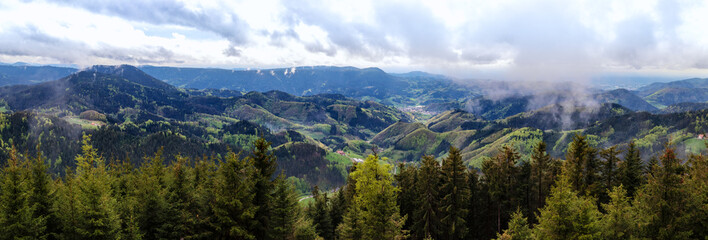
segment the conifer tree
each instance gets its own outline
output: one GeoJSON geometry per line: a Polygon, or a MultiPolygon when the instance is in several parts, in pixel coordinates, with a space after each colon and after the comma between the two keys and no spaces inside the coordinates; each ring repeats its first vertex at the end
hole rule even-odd
{"type": "MultiPolygon", "coordinates": [[[[619,162],[618,156],[621,152],[615,145],[606,149],[600,150],[600,155],[603,159],[601,171],[601,176],[603,189],[609,190],[616,186],[617,186],[621,183],[618,180],[618,173],[617,166],[619,162]]],[[[599,201],[602,203],[606,203],[609,201],[609,197],[607,191],[602,191],[599,197],[599,201]]]]}
{"type": "Polygon", "coordinates": [[[327,203],[329,199],[326,193],[321,193],[318,186],[315,186],[312,195],[314,202],[310,204],[309,211],[310,218],[313,220],[313,225],[315,226],[316,232],[319,236],[325,239],[333,239],[334,227],[333,229],[331,218],[329,214],[330,212],[327,203]]]}
{"type": "Polygon", "coordinates": [[[142,239],[142,233],[139,228],[138,224],[138,201],[135,192],[137,187],[136,174],[135,170],[129,159],[122,161],[113,163],[111,167],[110,172],[114,179],[113,184],[113,195],[117,203],[117,209],[121,224],[120,234],[122,239],[142,239]]]}
{"type": "Polygon", "coordinates": [[[345,196],[343,188],[340,188],[331,199],[330,214],[332,221],[332,225],[336,237],[336,229],[342,221],[344,215],[347,209],[348,204],[345,196]]]}
{"type": "Polygon", "coordinates": [[[598,210],[594,200],[590,198],[578,195],[572,188],[567,175],[562,175],[556,184],[552,189],[549,197],[546,201],[546,205],[540,211],[538,219],[538,223],[533,230],[536,239],[560,240],[563,239],[601,239],[601,230],[600,220],[601,214],[598,210]]]}
{"type": "Polygon", "coordinates": [[[344,215],[341,224],[337,226],[336,230],[338,238],[344,240],[356,240],[365,239],[364,236],[363,231],[366,226],[363,225],[363,221],[361,218],[361,209],[356,203],[352,203],[344,215]]]}
{"type": "Polygon", "coordinates": [[[398,169],[399,169],[399,173],[395,175],[396,184],[400,191],[397,197],[397,203],[400,209],[400,216],[407,216],[406,221],[404,225],[404,229],[410,229],[413,221],[412,217],[414,212],[417,208],[416,203],[420,194],[416,190],[415,184],[417,180],[417,172],[416,168],[402,163],[400,163],[398,169]]]}
{"type": "Polygon", "coordinates": [[[176,156],[176,161],[169,172],[170,180],[168,186],[168,191],[167,200],[169,208],[168,221],[172,221],[172,226],[170,230],[170,239],[178,239],[190,236],[190,233],[194,231],[193,226],[188,222],[195,217],[191,214],[195,204],[193,198],[194,190],[190,182],[190,169],[187,163],[187,158],[182,156],[176,156]]]}
{"type": "Polygon", "coordinates": [[[81,239],[80,235],[78,231],[79,225],[83,219],[81,215],[78,211],[78,205],[79,203],[77,191],[76,177],[71,171],[67,170],[66,176],[64,177],[64,181],[58,181],[57,186],[57,200],[54,207],[55,208],[61,224],[61,230],[59,235],[59,239],[70,240],[77,239],[81,239]]]}
{"type": "Polygon", "coordinates": [[[440,203],[441,215],[440,220],[443,227],[442,232],[445,239],[463,239],[467,233],[467,229],[465,221],[468,212],[467,207],[469,195],[469,191],[467,183],[467,170],[463,163],[459,149],[454,147],[450,147],[449,155],[443,161],[441,171],[441,184],[440,193],[441,199],[440,203]]]}
{"type": "Polygon", "coordinates": [[[219,166],[217,175],[214,181],[214,197],[212,206],[213,214],[213,218],[211,222],[214,228],[214,238],[219,239],[256,239],[255,234],[248,229],[253,229],[253,225],[258,223],[254,219],[257,208],[253,203],[255,181],[250,177],[255,176],[255,170],[248,159],[240,159],[234,152],[229,152],[226,157],[224,162],[219,166]]]}
{"type": "Polygon", "coordinates": [[[10,152],[6,167],[2,171],[0,178],[0,190],[0,238],[5,239],[20,239],[29,238],[31,233],[29,231],[31,228],[30,223],[28,218],[31,213],[30,209],[27,205],[26,196],[24,192],[26,188],[26,183],[23,170],[20,166],[21,162],[14,146],[10,152]]]}
{"type": "Polygon", "coordinates": [[[393,177],[390,172],[391,168],[390,165],[378,163],[378,156],[374,155],[369,155],[364,162],[358,165],[356,170],[351,174],[353,179],[356,180],[356,193],[354,196],[353,202],[344,218],[342,225],[339,228],[340,239],[393,239],[402,237],[406,234],[402,231],[402,225],[406,218],[400,216],[398,207],[396,203],[396,194],[399,190],[392,185],[393,181],[393,177]]]}
{"type": "Polygon", "coordinates": [[[591,196],[597,196],[600,191],[600,186],[598,182],[599,177],[598,175],[599,165],[596,154],[596,150],[589,144],[585,136],[575,134],[572,141],[569,146],[566,156],[566,160],[564,166],[565,170],[564,172],[568,175],[570,183],[577,192],[591,196]]]}
{"type": "Polygon", "coordinates": [[[165,175],[166,175],[162,148],[155,153],[154,157],[145,159],[147,163],[141,170],[139,177],[137,179],[138,182],[136,190],[138,207],[138,218],[139,227],[142,232],[143,239],[149,240],[158,239],[169,238],[171,233],[172,221],[167,200],[167,189],[165,181],[165,175]]]}
{"type": "Polygon", "coordinates": [[[418,194],[417,208],[414,212],[412,220],[415,221],[412,230],[414,239],[421,239],[428,238],[438,239],[441,233],[440,217],[438,188],[440,187],[440,166],[433,156],[425,155],[422,159],[421,165],[419,171],[419,180],[415,183],[416,191],[418,194]]]}
{"type": "Polygon", "coordinates": [[[647,179],[651,176],[655,176],[655,174],[659,172],[660,168],[660,166],[658,158],[655,156],[651,156],[645,168],[644,169],[644,174],[646,179],[647,179]]]}
{"type": "Polygon", "coordinates": [[[644,184],[644,167],[641,159],[639,150],[636,147],[634,141],[630,141],[628,145],[624,159],[619,165],[618,173],[620,182],[624,187],[629,197],[632,198],[641,185],[644,184]]]}
{"type": "Polygon", "coordinates": [[[339,191],[342,199],[339,206],[344,209],[340,223],[336,225],[336,234],[339,239],[362,239],[362,229],[359,218],[360,214],[359,209],[354,204],[354,198],[356,194],[356,185],[357,181],[353,178],[353,174],[357,169],[358,163],[354,163],[350,168],[346,183],[339,191]]]}
{"type": "Polygon", "coordinates": [[[635,201],[641,214],[652,219],[645,229],[646,237],[654,239],[685,239],[689,237],[691,233],[687,226],[680,224],[679,218],[688,212],[686,208],[688,196],[686,192],[682,191],[682,185],[684,174],[683,166],[680,159],[676,157],[673,147],[667,143],[663,153],[660,158],[661,165],[655,165],[653,169],[653,174],[648,175],[648,181],[644,188],[639,191],[635,201]]]}
{"type": "Polygon", "coordinates": [[[276,157],[269,150],[271,144],[262,137],[254,141],[254,146],[250,158],[256,170],[253,177],[255,182],[253,204],[257,207],[254,218],[257,222],[257,224],[252,225],[252,232],[257,239],[261,240],[274,239],[270,235],[270,217],[272,216],[274,184],[273,179],[276,168],[276,157]]]}
{"type": "MultiPolygon", "coordinates": [[[[243,203],[244,199],[240,199],[235,202],[225,202],[231,196],[237,195],[242,198],[248,199],[252,199],[252,195],[244,191],[241,196],[238,192],[234,192],[228,184],[237,185],[236,188],[251,189],[253,184],[252,181],[231,183],[223,179],[229,179],[241,181],[241,178],[250,178],[253,171],[249,162],[237,158],[235,154],[229,153],[226,158],[227,161],[222,162],[218,168],[215,163],[215,159],[205,157],[198,159],[194,166],[190,180],[190,189],[194,192],[191,195],[193,203],[188,206],[189,217],[188,224],[190,231],[187,237],[195,239],[210,239],[219,237],[217,227],[222,226],[218,221],[217,210],[222,218],[224,214],[229,214],[223,210],[235,207],[227,204],[240,203],[234,208],[244,208],[250,211],[245,214],[251,214],[256,210],[251,209],[251,202],[243,203]],[[220,169],[227,166],[232,171],[240,170],[240,172],[230,172],[220,169]],[[217,202],[217,196],[221,197],[217,202]]],[[[250,227],[251,220],[246,225],[250,227]]],[[[240,216],[227,216],[239,218],[240,216]]]]}
{"type": "Polygon", "coordinates": [[[508,225],[509,226],[502,234],[498,234],[497,239],[500,240],[528,240],[532,239],[532,232],[530,228],[529,229],[529,224],[527,218],[523,216],[523,214],[519,208],[512,215],[510,221],[508,225]]]}
{"type": "Polygon", "coordinates": [[[45,163],[45,159],[38,147],[36,157],[28,161],[27,179],[28,183],[27,200],[27,205],[29,208],[29,231],[33,239],[56,239],[59,232],[59,223],[53,208],[55,197],[51,178],[47,172],[47,166],[45,163]]]}
{"type": "Polygon", "coordinates": [[[467,225],[468,233],[466,239],[478,239],[487,238],[487,234],[485,231],[485,211],[489,208],[485,203],[487,198],[486,192],[479,178],[478,170],[473,168],[473,169],[468,170],[467,174],[468,186],[470,194],[467,206],[468,213],[465,219],[467,225]]]}
{"type": "Polygon", "coordinates": [[[298,240],[316,240],[321,239],[318,235],[317,237],[316,231],[310,219],[303,217],[299,217],[296,223],[294,235],[293,239],[298,240]]]}
{"type": "Polygon", "coordinates": [[[609,202],[608,204],[601,204],[605,212],[601,220],[603,239],[636,239],[641,237],[641,226],[647,225],[647,219],[636,211],[631,205],[628,195],[621,184],[620,186],[608,190],[609,202]]]}
{"type": "Polygon", "coordinates": [[[553,159],[548,155],[546,143],[544,141],[540,141],[534,148],[531,158],[531,166],[532,170],[531,177],[533,182],[534,196],[534,203],[532,207],[533,211],[542,207],[553,183],[555,180],[555,176],[557,172],[558,164],[557,160],[553,159]]]}
{"type": "MultiPolygon", "coordinates": [[[[272,215],[273,237],[276,239],[294,239],[295,235],[295,226],[300,210],[298,206],[298,200],[291,184],[286,180],[283,172],[282,171],[276,180],[276,186],[274,200],[273,217],[272,215]]],[[[333,235],[333,230],[331,230],[331,231],[333,235]]]]}
{"type": "Polygon", "coordinates": [[[482,170],[484,174],[485,181],[488,186],[488,190],[492,200],[496,214],[495,222],[497,229],[497,233],[501,233],[505,226],[513,210],[520,206],[520,193],[518,190],[519,182],[517,178],[520,169],[516,165],[520,157],[518,153],[510,146],[503,146],[501,150],[497,156],[484,162],[482,170]]]}
{"type": "Polygon", "coordinates": [[[689,167],[687,171],[687,178],[683,187],[684,192],[690,193],[687,200],[687,204],[686,208],[690,210],[679,219],[680,224],[689,227],[692,232],[691,238],[696,239],[702,236],[708,236],[708,158],[703,155],[692,155],[689,161],[689,167]]]}
{"type": "Polygon", "coordinates": [[[82,144],[82,154],[76,157],[77,163],[77,173],[75,181],[77,206],[77,210],[79,214],[79,222],[76,230],[82,239],[119,239],[120,235],[120,219],[117,212],[117,205],[116,200],[113,196],[111,187],[112,183],[112,179],[106,170],[105,164],[103,159],[97,152],[90,143],[90,137],[84,134],[82,144]]]}

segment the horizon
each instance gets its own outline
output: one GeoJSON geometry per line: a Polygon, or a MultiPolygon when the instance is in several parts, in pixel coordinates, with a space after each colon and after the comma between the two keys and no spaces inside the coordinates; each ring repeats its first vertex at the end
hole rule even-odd
{"type": "MultiPolygon", "coordinates": [[[[514,82],[514,80],[487,78],[488,79],[463,78],[459,78],[442,73],[430,72],[419,70],[413,70],[406,72],[393,72],[377,67],[370,67],[362,68],[354,66],[334,66],[328,65],[306,66],[276,67],[278,68],[227,68],[216,66],[212,67],[186,66],[167,66],[144,64],[146,65],[137,65],[125,63],[121,64],[107,64],[109,65],[100,64],[85,66],[80,66],[72,64],[45,64],[21,62],[8,63],[6,62],[0,62],[0,66],[21,66],[44,67],[42,66],[54,67],[71,68],[80,71],[96,66],[117,66],[124,65],[133,66],[138,68],[145,67],[189,68],[200,69],[212,69],[234,71],[246,71],[307,68],[323,67],[350,68],[362,69],[373,68],[381,70],[387,74],[396,75],[401,75],[415,73],[420,73],[439,76],[447,78],[451,80],[464,82],[471,81],[481,81],[514,82]]],[[[690,79],[698,79],[703,78],[698,76],[676,76],[657,74],[615,73],[604,73],[591,77],[590,81],[581,83],[603,90],[625,89],[632,90],[655,83],[678,81],[690,79]]],[[[558,81],[561,83],[573,83],[572,79],[567,81],[558,81]]],[[[538,80],[533,82],[544,83],[549,81],[538,80]]]]}

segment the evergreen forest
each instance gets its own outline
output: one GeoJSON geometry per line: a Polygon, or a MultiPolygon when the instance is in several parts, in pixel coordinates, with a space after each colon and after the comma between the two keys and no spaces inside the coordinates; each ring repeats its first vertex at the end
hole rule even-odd
{"type": "Polygon", "coordinates": [[[0,174],[0,236],[4,239],[702,239],[708,236],[708,156],[699,153],[682,160],[676,156],[674,147],[667,143],[662,152],[645,162],[632,141],[625,150],[615,147],[600,149],[593,147],[583,135],[575,135],[563,161],[549,156],[544,141],[535,145],[529,162],[520,161],[521,155],[511,146],[502,146],[496,155],[483,163],[481,169],[469,168],[463,163],[459,149],[452,147],[441,161],[426,155],[417,163],[388,164],[375,151],[363,161],[350,167],[345,185],[332,191],[324,191],[315,186],[310,197],[298,198],[293,186],[277,168],[276,158],[267,140],[259,138],[245,151],[200,157],[176,157],[177,161],[166,163],[164,148],[144,157],[142,165],[136,167],[127,160],[105,159],[92,145],[91,136],[84,134],[80,153],[74,157],[75,166],[62,174],[49,174],[46,158],[41,151],[21,153],[13,147],[0,174]]]}

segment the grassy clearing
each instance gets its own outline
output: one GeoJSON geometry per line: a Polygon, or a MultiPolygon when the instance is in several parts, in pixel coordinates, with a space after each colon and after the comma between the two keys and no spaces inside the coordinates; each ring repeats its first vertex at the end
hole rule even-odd
{"type": "Polygon", "coordinates": [[[685,146],[686,150],[686,153],[691,154],[698,154],[702,151],[706,149],[706,140],[694,138],[691,138],[684,141],[685,146]]]}
{"type": "Polygon", "coordinates": [[[80,125],[83,129],[96,129],[102,126],[103,126],[107,125],[103,122],[99,121],[93,121],[89,120],[81,119],[75,116],[71,116],[67,117],[62,118],[68,122],[74,124],[80,125]]]}

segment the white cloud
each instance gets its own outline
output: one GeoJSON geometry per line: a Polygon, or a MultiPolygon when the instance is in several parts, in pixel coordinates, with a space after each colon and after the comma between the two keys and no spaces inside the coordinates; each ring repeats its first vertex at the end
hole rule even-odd
{"type": "Polygon", "coordinates": [[[7,0],[0,3],[0,61],[37,61],[41,63],[108,64],[144,64],[258,68],[309,65],[350,65],[360,67],[381,67],[390,71],[427,70],[469,77],[485,77],[488,72],[503,72],[493,76],[512,79],[555,80],[588,79],[589,75],[605,71],[653,71],[705,73],[708,68],[708,33],[702,29],[708,20],[708,3],[691,1],[638,0],[628,1],[554,0],[522,1],[473,1],[463,0],[441,1],[379,1],[375,0],[305,1],[269,0],[257,1],[175,1],[157,0],[135,1],[109,0],[94,1],[42,0],[33,1],[7,0]]]}

